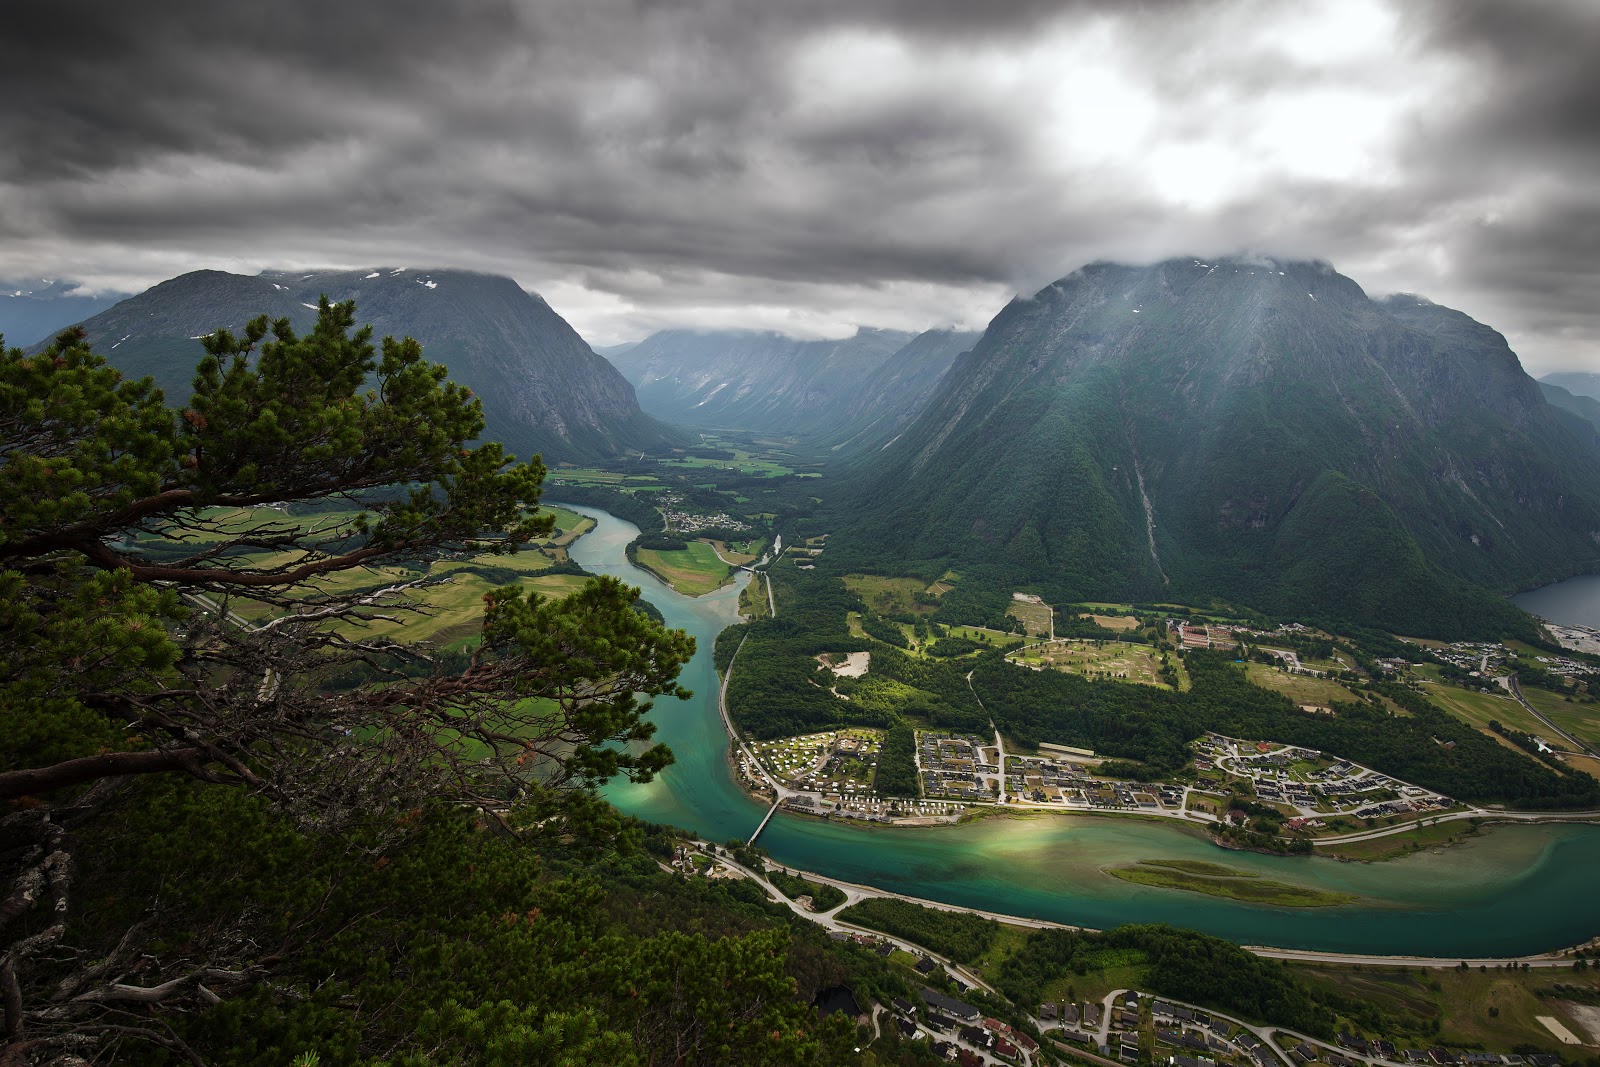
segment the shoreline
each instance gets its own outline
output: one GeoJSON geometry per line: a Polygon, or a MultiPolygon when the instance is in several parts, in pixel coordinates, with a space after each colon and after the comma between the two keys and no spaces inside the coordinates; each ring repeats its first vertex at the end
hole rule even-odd
{"type": "MultiPolygon", "coordinates": [[[[1444,958],[1393,955],[1373,956],[1272,946],[1246,945],[1255,954],[1318,962],[1404,966],[1456,967],[1461,961],[1459,956],[1444,958]]],[[[1170,817],[1151,816],[1135,811],[1068,811],[987,805],[964,812],[946,825],[1000,816],[1031,818],[1040,815],[1073,815],[1086,814],[1130,816],[1148,822],[1167,822],[1201,831],[1203,827],[1170,817]]],[[[871,895],[900,897],[933,909],[978,914],[1020,927],[1078,929],[1085,928],[1064,922],[1051,922],[946,903],[862,886],[871,895]]],[[[1536,821],[1542,823],[1583,822],[1596,817],[1599,813],[1580,813],[1575,819],[1570,813],[1546,812],[1511,813],[1482,811],[1475,813],[1489,825],[1536,821]]],[[[733,748],[742,744],[724,710],[725,758],[730,760],[731,784],[758,805],[772,806],[774,793],[759,794],[738,773],[733,748]]],[[[1571,946],[1520,956],[1473,958],[1471,965],[1507,962],[1523,962],[1546,967],[1571,965],[1571,946]]],[[[868,830],[883,826],[904,826],[893,820],[873,820],[832,817],[825,813],[781,808],[782,814],[805,814],[839,823],[859,823],[868,830]]],[[[792,867],[809,880],[845,887],[853,885],[810,870],[792,867]]],[[[1406,832],[1409,827],[1402,826],[1379,831],[1375,836],[1406,832]]],[[[641,565],[640,569],[661,580],[652,570],[641,565]]],[[[758,763],[752,764],[759,774],[762,769],[758,763]]],[[[919,820],[909,826],[927,825],[919,820]]],[[[728,674],[720,679],[726,685],[728,674]]]]}
{"type": "Polygon", "coordinates": [[[719,591],[727,586],[736,582],[737,568],[731,572],[714,588],[701,593],[694,594],[688,593],[677,587],[672,580],[653,568],[648,564],[636,558],[631,558],[627,561],[634,566],[650,574],[676,593],[689,599],[697,599],[719,591]]]}
{"type": "MultiPolygon", "coordinates": [[[[1298,962],[1335,964],[1356,966],[1417,967],[1432,969],[1458,969],[1464,963],[1473,968],[1526,963],[1531,967],[1555,969],[1572,966],[1575,951],[1587,949],[1600,941],[1599,935],[1580,943],[1520,956],[1464,957],[1436,957],[1409,955],[1377,955],[1241,944],[1241,948],[1257,956],[1298,962]]],[[[967,913],[1024,929],[1055,929],[1097,933],[1105,931],[1101,928],[1014,915],[948,903],[827,876],[789,864],[781,864],[785,869],[801,879],[832,885],[853,897],[843,907],[869,897],[897,899],[938,911],[967,913]]],[[[691,836],[703,848],[719,847],[696,836],[691,836]]],[[[871,928],[859,927],[869,932],[879,933],[871,928]]]]}

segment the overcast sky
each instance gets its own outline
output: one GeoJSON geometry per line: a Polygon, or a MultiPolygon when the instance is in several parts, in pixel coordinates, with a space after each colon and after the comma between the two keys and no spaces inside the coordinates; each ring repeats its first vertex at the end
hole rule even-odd
{"type": "Polygon", "coordinates": [[[50,276],[129,292],[190,269],[392,265],[465,267],[507,273],[542,295],[596,345],[638,338],[661,326],[764,327],[809,336],[840,335],[859,323],[883,327],[982,326],[1015,290],[1030,292],[1087,261],[1246,252],[1325,258],[1373,292],[1418,291],[1505,331],[1531,371],[1600,365],[1600,4],[1592,0],[1380,0],[1054,3],[1030,0],[393,0],[380,3],[15,0],[0,46],[0,277],[50,276]]]}

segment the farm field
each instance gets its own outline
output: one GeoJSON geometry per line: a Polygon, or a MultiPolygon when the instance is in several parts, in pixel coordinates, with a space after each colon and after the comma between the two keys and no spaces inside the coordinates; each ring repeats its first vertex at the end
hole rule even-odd
{"type": "MultiPolygon", "coordinates": [[[[1152,646],[1118,641],[1101,642],[1091,639],[1073,639],[1037,644],[1010,654],[1010,660],[1029,666],[1066,671],[1091,678],[1120,680],[1169,688],[1160,676],[1160,656],[1152,646]]],[[[1172,658],[1179,672],[1180,688],[1187,688],[1186,675],[1180,662],[1172,658]]]]}
{"type": "Polygon", "coordinates": [[[1430,700],[1445,710],[1485,732],[1489,732],[1489,721],[1498,721],[1508,728],[1536,734],[1549,731],[1511,697],[1468,690],[1438,682],[1424,681],[1423,690],[1430,700]]]}
{"type": "Polygon", "coordinates": [[[907,613],[927,616],[937,610],[937,604],[918,604],[914,598],[916,594],[928,590],[927,584],[917,578],[893,578],[871,575],[850,575],[842,578],[847,587],[859,595],[872,612],[880,614],[907,613]]]}
{"type": "Polygon", "coordinates": [[[1049,636],[1052,632],[1052,611],[1049,605],[1013,600],[1007,606],[1007,615],[1022,622],[1030,636],[1040,637],[1049,636]]]}
{"type": "Polygon", "coordinates": [[[745,450],[734,450],[735,458],[731,460],[696,457],[674,457],[660,460],[659,466],[667,469],[690,470],[696,469],[731,470],[750,476],[774,477],[795,474],[806,476],[806,472],[797,472],[795,468],[766,456],[759,457],[745,450]]]}
{"type": "Polygon", "coordinates": [[[553,495],[559,495],[559,485],[566,484],[585,486],[603,486],[627,492],[661,489],[666,486],[657,479],[647,475],[627,474],[595,468],[585,468],[560,466],[550,470],[546,491],[553,495]]]}
{"type": "Polygon", "coordinates": [[[696,541],[688,543],[687,548],[671,550],[638,549],[637,561],[658,575],[680,593],[689,596],[699,596],[717,589],[728,581],[733,570],[720,560],[709,542],[696,541]]]}
{"type": "Polygon", "coordinates": [[[1600,747],[1600,704],[1584,704],[1574,700],[1569,702],[1557,694],[1531,686],[1523,686],[1523,693],[1532,704],[1558,726],[1582,742],[1593,747],[1600,747]]]}
{"type": "Polygon", "coordinates": [[[1259,687],[1283,694],[1298,704],[1327,707],[1337,702],[1347,703],[1357,701],[1355,695],[1341,685],[1327,679],[1304,675],[1292,674],[1282,669],[1265,664],[1250,663],[1245,667],[1249,681],[1259,687]]]}
{"type": "MultiPolygon", "coordinates": [[[[488,578],[458,566],[435,571],[433,575],[448,574],[451,580],[404,595],[407,602],[426,607],[426,613],[392,612],[393,620],[373,619],[360,628],[362,635],[372,637],[382,636],[410,642],[427,641],[444,645],[477,638],[481,624],[484,595],[506,583],[488,578]]],[[[549,597],[562,597],[578,590],[588,581],[586,577],[568,574],[543,575],[531,573],[520,582],[519,587],[549,597]]]]}
{"type": "Polygon", "coordinates": [[[595,526],[595,520],[560,507],[545,507],[540,509],[540,514],[555,514],[556,525],[548,544],[565,547],[595,526]]]}
{"type": "Polygon", "coordinates": [[[746,565],[756,562],[765,544],[764,538],[752,541],[730,543],[719,540],[714,540],[710,542],[726,560],[736,565],[746,565]]]}
{"type": "Polygon", "coordinates": [[[998,646],[1022,641],[1021,635],[977,626],[958,625],[948,627],[948,633],[952,636],[965,638],[986,645],[998,646]]]}
{"type": "Polygon", "coordinates": [[[1132,631],[1138,628],[1138,620],[1131,616],[1092,614],[1091,617],[1096,624],[1106,629],[1118,631],[1132,631]]]}
{"type": "Polygon", "coordinates": [[[1318,964],[1290,963],[1289,968],[1316,988],[1360,998],[1386,1012],[1416,1020],[1425,1031],[1437,1019],[1439,1042],[1452,1045],[1507,1050],[1527,1045],[1554,1051],[1561,1049],[1551,1034],[1536,1020],[1539,1015],[1554,1016],[1576,1035],[1588,1033],[1569,1006],[1574,998],[1551,993],[1558,983],[1588,999],[1600,994],[1600,982],[1592,972],[1482,969],[1445,969],[1416,972],[1401,968],[1357,968],[1318,964]]]}
{"type": "MultiPolygon", "coordinates": [[[[391,616],[346,623],[346,628],[365,636],[448,644],[478,636],[485,592],[510,583],[523,583],[546,596],[563,596],[581,587],[586,579],[573,575],[547,575],[543,573],[565,558],[565,546],[592,527],[594,521],[562,508],[546,508],[556,516],[556,536],[524,546],[514,553],[459,556],[411,565],[359,566],[314,579],[305,586],[307,597],[367,591],[424,579],[432,583],[370,608],[370,614],[391,616]],[[426,609],[422,611],[396,611],[401,604],[426,609]]],[[[305,529],[330,528],[360,515],[360,508],[330,508],[297,517],[281,509],[263,507],[252,509],[217,509],[205,518],[224,524],[231,530],[255,529],[270,524],[296,523],[305,529]]],[[[277,610],[255,602],[240,600],[231,609],[245,619],[262,620],[277,610]]],[[[297,551],[258,554],[255,563],[264,566],[293,563],[305,558],[297,551]]],[[[200,538],[195,543],[205,543],[213,538],[200,538]]]]}

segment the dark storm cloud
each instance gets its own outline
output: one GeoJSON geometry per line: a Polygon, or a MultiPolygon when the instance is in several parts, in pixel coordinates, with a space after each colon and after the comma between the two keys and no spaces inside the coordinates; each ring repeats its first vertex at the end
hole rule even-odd
{"type": "Polygon", "coordinates": [[[219,3],[209,0],[122,4],[91,0],[27,0],[8,6],[0,48],[6,91],[7,171],[41,177],[62,171],[93,172],[165,152],[219,152],[260,159],[286,146],[352,131],[341,94],[375,95],[462,68],[518,28],[519,22],[507,4],[477,0],[446,4],[404,0],[362,5],[283,0],[266,3],[219,3]]]}
{"type": "Polygon", "coordinates": [[[798,332],[840,332],[857,321],[908,328],[951,321],[979,324],[1015,288],[1037,287],[1089,259],[1252,250],[1329,258],[1370,288],[1420,290],[1507,329],[1530,363],[1578,360],[1600,326],[1590,305],[1596,268],[1597,31],[1591,3],[1328,0],[1324,3],[897,0],[604,0],[223,4],[14,4],[0,48],[0,273],[65,275],[103,286],[146,284],[197,266],[425,263],[507,271],[535,288],[600,342],[670,324],[773,326],[798,332]]]}

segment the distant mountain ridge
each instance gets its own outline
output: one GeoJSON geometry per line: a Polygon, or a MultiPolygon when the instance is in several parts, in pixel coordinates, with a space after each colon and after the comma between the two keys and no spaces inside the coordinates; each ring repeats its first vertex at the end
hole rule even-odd
{"type": "Polygon", "coordinates": [[[82,322],[96,351],[130,376],[152,375],[175,404],[188,396],[195,362],[203,355],[198,337],[222,327],[238,328],[258,314],[288,318],[299,332],[310,328],[322,293],[335,301],[356,300],[358,322],[372,323],[377,337],[410,335],[422,342],[427,357],[448,366],[452,379],[471,388],[483,403],[487,425],[484,437],[501,441],[522,459],[539,452],[549,461],[587,462],[635,451],[657,452],[691,442],[687,435],[640,412],[632,385],[540,298],[527,292],[509,278],[454,270],[391,268],[373,270],[266,272],[253,277],[201,270],[162,283],[82,322]]]}
{"type": "Polygon", "coordinates": [[[803,341],[772,332],[668,330],[659,332],[612,358],[637,389],[641,405],[655,415],[699,429],[728,429],[807,436],[820,442],[872,438],[875,428],[893,424],[920,405],[952,359],[977,336],[937,330],[918,335],[897,331],[861,328],[851,337],[836,341],[803,341]]]}
{"type": "Polygon", "coordinates": [[[854,470],[828,553],[836,567],[987,567],[1060,598],[1224,598],[1262,608],[1423,633],[1485,632],[1507,621],[1508,608],[1485,590],[1506,591],[1600,566],[1600,458],[1546,401],[1498,333],[1460,313],[1411,295],[1377,301],[1323,263],[1182,259],[1143,268],[1096,263],[1006,307],[897,440],[854,470]]]}
{"type": "Polygon", "coordinates": [[[61,329],[106,309],[125,298],[125,294],[80,295],[75,284],[53,279],[34,279],[25,281],[0,280],[0,337],[4,338],[6,346],[29,346],[48,338],[61,329]]]}

